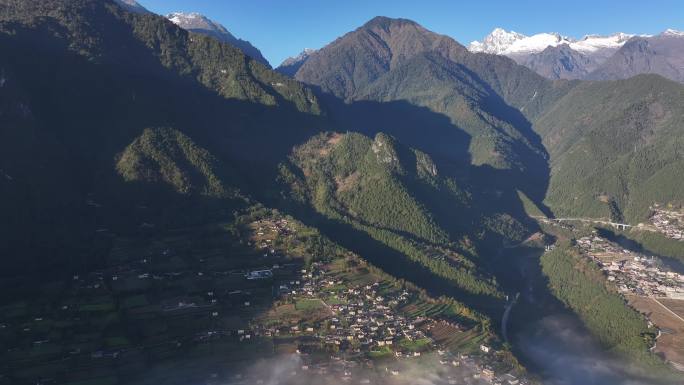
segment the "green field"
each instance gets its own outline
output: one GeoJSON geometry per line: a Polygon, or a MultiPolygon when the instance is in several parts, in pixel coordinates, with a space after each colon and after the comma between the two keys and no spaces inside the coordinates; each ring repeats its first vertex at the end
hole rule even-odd
{"type": "Polygon", "coordinates": [[[310,312],[315,311],[322,310],[326,308],[324,304],[321,300],[317,299],[303,299],[297,301],[295,305],[296,310],[306,312],[310,312]]]}

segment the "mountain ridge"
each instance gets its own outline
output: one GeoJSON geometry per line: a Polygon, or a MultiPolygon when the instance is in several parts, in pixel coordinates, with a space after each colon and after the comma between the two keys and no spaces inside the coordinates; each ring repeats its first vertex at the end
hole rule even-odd
{"type": "Polygon", "coordinates": [[[294,77],[296,73],[303,64],[308,60],[310,56],[314,54],[318,50],[306,48],[296,56],[290,57],[284,60],[275,70],[287,76],[294,77]]]}
{"type": "Polygon", "coordinates": [[[541,52],[549,46],[554,47],[560,45],[567,44],[573,49],[577,51],[586,53],[608,48],[617,49],[631,38],[638,35],[627,34],[620,32],[608,35],[598,35],[590,34],[586,35],[580,39],[576,39],[564,36],[558,33],[540,33],[529,36],[518,33],[514,31],[507,31],[502,28],[496,28],[481,41],[472,41],[468,47],[472,52],[482,52],[503,55],[511,55],[527,53],[537,53],[541,52]]]}
{"type": "Polygon", "coordinates": [[[587,35],[578,40],[565,37],[556,33],[543,33],[527,36],[513,31],[509,32],[501,28],[496,28],[481,41],[473,41],[468,47],[470,51],[504,55],[546,77],[553,79],[572,79],[605,80],[625,78],[642,73],[656,73],[673,80],[682,82],[683,63],[677,47],[683,43],[679,40],[684,38],[684,33],[669,28],[658,35],[634,35],[621,32],[606,36],[596,35],[587,35]],[[672,40],[664,44],[663,40],[672,40]]]}
{"type": "Polygon", "coordinates": [[[246,55],[251,57],[270,68],[271,66],[267,59],[263,57],[262,52],[248,41],[237,38],[222,25],[199,13],[190,13],[174,12],[165,17],[171,21],[186,30],[211,36],[221,41],[232,45],[243,51],[246,55]]]}
{"type": "Polygon", "coordinates": [[[658,35],[647,37],[635,37],[622,46],[618,51],[586,78],[593,80],[611,80],[628,78],[640,74],[657,74],[672,80],[684,83],[684,33],[672,30],[668,30],[658,35]]]}

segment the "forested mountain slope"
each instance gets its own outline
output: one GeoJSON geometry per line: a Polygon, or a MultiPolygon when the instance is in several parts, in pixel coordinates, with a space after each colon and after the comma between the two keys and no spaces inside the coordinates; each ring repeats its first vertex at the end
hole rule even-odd
{"type": "Polygon", "coordinates": [[[469,194],[452,179],[442,175],[430,157],[423,152],[407,147],[384,133],[378,133],[373,139],[357,133],[337,134],[333,133],[315,137],[295,150],[281,170],[281,179],[292,200],[306,207],[311,205],[315,211],[324,217],[343,224],[368,236],[368,248],[373,243],[383,244],[389,252],[387,256],[367,254],[376,263],[403,278],[412,278],[433,274],[442,284],[442,291],[451,288],[470,304],[476,296],[481,300],[476,306],[484,306],[501,295],[474,247],[478,232],[488,230],[483,222],[484,214],[475,211],[469,194]],[[397,253],[405,254],[414,266],[392,258],[397,253]]]}
{"type": "MultiPolygon", "coordinates": [[[[159,215],[176,221],[189,216],[164,216],[163,211],[186,205],[201,191],[212,197],[218,190],[186,186],[179,190],[173,178],[163,178],[172,190],[165,193],[163,186],[124,182],[119,175],[139,175],[138,182],[152,175],[139,167],[149,166],[148,162],[121,162],[121,155],[129,145],[143,153],[156,146],[159,151],[174,151],[167,147],[168,133],[175,141],[183,139],[184,158],[204,162],[201,147],[211,152],[217,161],[239,165],[244,161],[257,161],[250,170],[270,169],[279,154],[284,152],[319,119],[320,109],[315,96],[309,89],[266,68],[233,47],[208,37],[188,33],[158,15],[128,13],[110,1],[6,1],[0,2],[0,49],[13,55],[5,55],[2,62],[3,86],[0,90],[3,112],[1,164],[3,194],[17,199],[3,199],[4,212],[9,221],[3,221],[2,256],[21,254],[24,258],[8,260],[27,269],[48,268],[65,256],[83,253],[85,258],[97,228],[114,228],[124,231],[155,220],[141,217],[137,206],[152,207],[144,211],[160,221],[159,215]],[[258,143],[266,130],[274,140],[258,143]],[[164,135],[149,135],[145,132],[160,132],[164,135]]],[[[164,158],[165,166],[184,169],[187,162],[173,155],[164,158]]],[[[225,180],[229,172],[222,171],[222,186],[234,186],[238,179],[225,180]]],[[[184,184],[193,184],[197,179],[186,178],[184,184]]]]}
{"type": "Polygon", "coordinates": [[[657,74],[680,83],[684,82],[684,33],[673,30],[667,30],[662,33],[654,36],[635,36],[626,43],[612,56],[586,77],[586,79],[601,80],[609,80],[624,79],[641,74],[657,74]]]}
{"type": "Polygon", "coordinates": [[[177,12],[167,15],[167,18],[175,24],[184,29],[193,32],[213,37],[218,40],[229,44],[239,49],[248,56],[270,68],[270,64],[263,56],[259,49],[255,47],[248,41],[236,37],[227,29],[222,25],[210,19],[203,15],[196,13],[189,13],[189,14],[177,12]]]}
{"type": "Polygon", "coordinates": [[[544,143],[551,156],[551,182],[545,202],[560,216],[610,217],[634,223],[641,221],[649,214],[649,206],[655,203],[680,205],[683,201],[681,172],[684,158],[684,110],[682,106],[684,99],[684,86],[656,75],[641,75],[626,80],[582,83],[573,89],[535,123],[535,128],[544,139],[544,143]]]}
{"type": "MultiPolygon", "coordinates": [[[[499,239],[520,239],[528,231],[520,224],[522,208],[512,216],[499,205],[485,208],[485,202],[499,194],[493,186],[486,196],[471,197],[471,170],[445,147],[438,152],[429,137],[405,137],[406,126],[391,127],[371,119],[362,128],[342,119],[329,119],[323,109],[352,116],[352,112],[369,107],[367,102],[349,105],[330,99],[323,108],[314,92],[302,84],[271,71],[233,47],[203,35],[188,33],[160,16],[127,12],[111,2],[54,0],[29,2],[3,1],[0,48],[13,54],[2,62],[6,86],[1,90],[8,123],[3,129],[3,194],[20,200],[2,200],[11,222],[4,222],[3,255],[19,255],[23,258],[9,259],[6,272],[84,268],[99,264],[92,248],[106,246],[99,233],[131,234],[152,226],[158,231],[179,226],[197,225],[228,214],[255,198],[286,207],[302,206],[304,219],[330,221],[350,237],[341,240],[352,246],[360,239],[374,238],[381,251],[397,259],[378,259],[388,267],[402,260],[424,271],[420,279],[428,283],[431,276],[440,276],[454,286],[454,292],[499,300],[500,294],[485,265],[478,262],[477,244],[491,235],[499,239]],[[301,200],[281,196],[275,181],[279,166],[303,167],[288,159],[301,144],[334,127],[360,128],[364,135],[349,136],[349,141],[370,154],[371,139],[384,128],[404,139],[421,139],[401,142],[402,159],[414,159],[409,180],[370,162],[347,165],[344,175],[322,173],[320,178],[329,182],[357,171],[370,189],[350,190],[343,201],[348,206],[343,215],[332,215],[316,196],[326,190],[310,186],[301,200]],[[413,145],[426,148],[450,162],[436,161],[413,145]],[[438,256],[445,252],[460,262],[453,268],[438,256]],[[400,200],[389,206],[384,195],[394,196],[400,200]],[[402,225],[405,213],[416,220],[402,225]],[[354,213],[355,222],[343,218],[354,213]]],[[[413,123],[432,123],[437,130],[450,130],[453,126],[440,115],[405,103],[399,107],[396,121],[420,110],[413,123]]],[[[462,73],[464,91],[485,94],[484,86],[462,73]]],[[[378,120],[394,114],[396,108],[390,102],[379,110],[378,120]]],[[[454,128],[454,139],[467,138],[465,134],[454,128]]],[[[396,139],[381,134],[388,145],[396,139]]]]}
{"type": "Polygon", "coordinates": [[[522,191],[538,204],[543,199],[548,172],[546,168],[547,155],[537,134],[532,130],[530,121],[575,83],[549,81],[507,58],[494,55],[471,53],[451,38],[434,33],[409,20],[377,17],[312,54],[297,72],[294,78],[320,88],[322,92],[344,99],[345,103],[327,102],[332,117],[344,127],[353,127],[368,135],[375,135],[379,130],[396,137],[399,141],[429,154],[443,171],[473,186],[475,195],[487,198],[489,206],[496,206],[502,211],[514,211],[519,204],[517,191],[522,191]]]}

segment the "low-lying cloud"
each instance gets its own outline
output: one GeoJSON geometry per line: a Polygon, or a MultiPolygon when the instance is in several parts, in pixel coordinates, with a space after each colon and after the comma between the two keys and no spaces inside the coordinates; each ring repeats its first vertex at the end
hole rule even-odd
{"type": "Polygon", "coordinates": [[[602,351],[594,340],[576,319],[563,315],[553,315],[545,318],[530,326],[515,339],[526,357],[543,373],[545,385],[655,385],[654,381],[645,378],[644,374],[634,368],[602,351]]]}

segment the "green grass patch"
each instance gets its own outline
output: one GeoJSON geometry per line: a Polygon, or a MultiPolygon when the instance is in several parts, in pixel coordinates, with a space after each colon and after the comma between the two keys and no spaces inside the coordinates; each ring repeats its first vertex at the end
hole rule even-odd
{"type": "Polygon", "coordinates": [[[379,359],[388,358],[392,356],[393,352],[389,347],[385,346],[383,347],[379,347],[375,350],[370,351],[368,354],[370,358],[375,359],[379,359]]]}
{"type": "Polygon", "coordinates": [[[431,340],[427,338],[424,338],[416,340],[411,340],[406,338],[399,341],[399,346],[402,348],[413,352],[426,350],[431,345],[431,340]]]}
{"type": "Polygon", "coordinates": [[[302,299],[297,301],[295,305],[295,309],[299,311],[313,311],[320,310],[326,307],[320,299],[302,299]]]}

